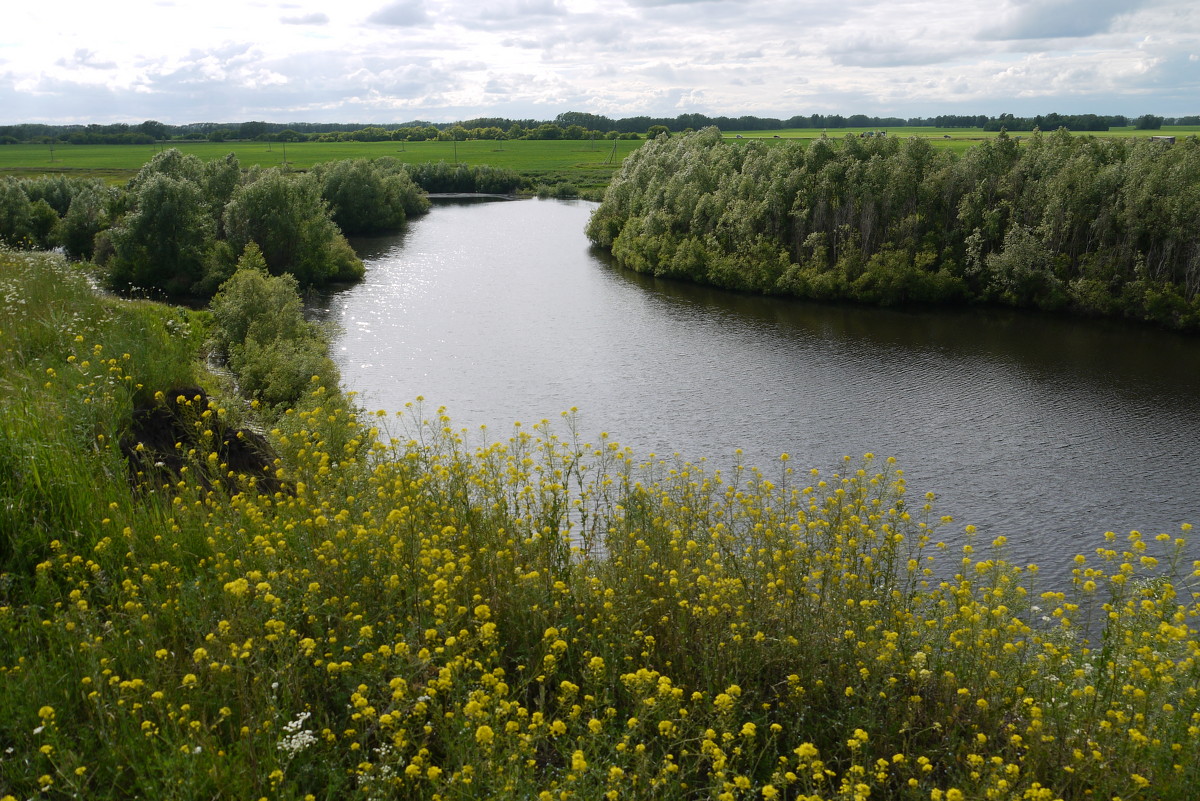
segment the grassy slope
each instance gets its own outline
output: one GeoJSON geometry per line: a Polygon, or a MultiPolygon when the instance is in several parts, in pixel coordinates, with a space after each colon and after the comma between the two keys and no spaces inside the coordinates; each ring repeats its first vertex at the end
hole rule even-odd
{"type": "Polygon", "coordinates": [[[1077,562],[1076,583],[1061,593],[1037,586],[1036,570],[1005,564],[1002,545],[941,547],[932,496],[910,497],[896,465],[867,456],[825,476],[789,464],[719,475],[697,465],[644,463],[606,438],[587,445],[565,419],[490,445],[467,443],[444,416],[415,409],[400,419],[356,418],[321,387],[272,431],[285,492],[229,495],[207,490],[185,473],[175,485],[131,487],[114,444],[135,398],[197,376],[198,318],[164,306],[95,299],[84,280],[57,258],[0,251],[0,473],[5,501],[0,521],[0,797],[121,798],[763,798],[1121,798],[1191,799],[1200,780],[1200,662],[1196,573],[1171,561],[1181,542],[1130,535],[1077,562]]]}

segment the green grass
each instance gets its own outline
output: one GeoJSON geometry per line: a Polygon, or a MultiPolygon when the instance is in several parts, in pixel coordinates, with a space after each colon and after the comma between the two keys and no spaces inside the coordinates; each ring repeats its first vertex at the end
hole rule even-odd
{"type": "Polygon", "coordinates": [[[174,147],[207,161],[235,154],[242,166],[279,167],[286,163],[290,169],[305,170],[317,163],[346,159],[388,156],[407,163],[437,162],[482,164],[514,170],[538,183],[571,183],[582,189],[604,186],[625,156],[639,146],[640,141],[624,140],[615,143],[610,141],[475,141],[460,142],[288,143],[231,142],[221,143],[174,143],[158,146],[117,145],[56,145],[53,151],[53,162],[47,145],[13,145],[0,147],[0,175],[31,176],[54,172],[102,177],[115,181],[126,180],[164,147],[174,147]]]}
{"type": "MultiPolygon", "coordinates": [[[[50,173],[102,178],[116,184],[130,179],[140,167],[165,147],[174,147],[208,161],[234,153],[245,168],[253,165],[272,167],[286,165],[292,169],[305,170],[317,163],[344,159],[389,156],[407,163],[437,162],[481,164],[513,170],[529,178],[532,184],[571,184],[582,190],[604,187],[625,156],[640,147],[641,141],[622,140],[615,143],[607,140],[488,141],[476,140],[461,142],[415,142],[331,143],[185,142],[149,146],[131,145],[56,145],[52,152],[47,145],[0,145],[0,176],[30,177],[50,173]]],[[[977,129],[947,129],[928,127],[888,128],[889,137],[925,137],[938,146],[960,151],[998,134],[977,129]]],[[[723,131],[725,138],[800,140],[813,140],[823,135],[821,129],[789,129],[774,131],[723,131]]],[[[1139,131],[1127,127],[1093,135],[1118,137],[1162,135],[1190,136],[1200,134],[1200,126],[1166,126],[1160,131],[1139,131]]],[[[874,130],[870,128],[829,128],[824,134],[832,139],[874,130]]]]}
{"type": "MultiPolygon", "coordinates": [[[[833,139],[840,139],[850,135],[886,130],[889,137],[902,138],[916,137],[929,140],[936,147],[949,149],[960,153],[981,142],[996,138],[1000,133],[976,128],[901,127],[897,128],[824,128],[824,135],[833,139]]],[[[1160,130],[1137,130],[1131,127],[1115,128],[1105,132],[1080,132],[1080,136],[1087,135],[1108,138],[1145,138],[1158,135],[1173,135],[1179,138],[1200,135],[1200,126],[1165,126],[1160,130]]],[[[740,135],[743,139],[788,140],[811,141],[822,137],[822,130],[809,128],[772,131],[722,131],[726,138],[735,138],[740,135]]],[[[1009,132],[1012,137],[1029,137],[1031,132],[1009,132]]]]}

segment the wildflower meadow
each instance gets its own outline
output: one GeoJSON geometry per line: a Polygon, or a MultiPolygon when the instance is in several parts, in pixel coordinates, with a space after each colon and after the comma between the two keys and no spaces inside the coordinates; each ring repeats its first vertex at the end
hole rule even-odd
{"type": "Polygon", "coordinates": [[[684,799],[1004,799],[1194,799],[1200,782],[1199,566],[1184,559],[1188,532],[1104,534],[1080,548],[1069,586],[1043,586],[1035,566],[1007,562],[1003,537],[989,543],[937,512],[935,495],[911,489],[895,460],[866,453],[819,471],[788,457],[760,467],[643,459],[608,435],[579,432],[573,414],[500,433],[460,429],[439,410],[415,401],[399,416],[363,411],[336,387],[314,380],[290,409],[256,410],[198,363],[212,320],[206,313],[99,297],[77,273],[53,256],[0,251],[0,799],[684,799]],[[183,467],[133,471],[121,444],[135,406],[170,401],[187,410],[196,438],[178,444],[183,467]],[[273,449],[273,480],[228,470],[215,443],[218,419],[260,428],[273,449]],[[210,401],[164,393],[202,384],[210,401]]]}

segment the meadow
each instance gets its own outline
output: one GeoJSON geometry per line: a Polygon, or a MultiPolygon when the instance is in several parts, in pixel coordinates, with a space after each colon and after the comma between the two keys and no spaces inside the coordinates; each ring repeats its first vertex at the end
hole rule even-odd
{"type": "Polygon", "coordinates": [[[571,413],[504,432],[466,431],[418,400],[392,418],[360,409],[336,387],[313,382],[292,409],[253,408],[204,365],[214,314],[96,295],[77,269],[55,255],[0,250],[0,699],[0,799],[69,798],[756,799],[1191,799],[1200,781],[1200,566],[1180,560],[1190,525],[1170,534],[1101,533],[1075,557],[1070,586],[1043,587],[1036,566],[1006,562],[1003,538],[988,544],[937,513],[934,493],[907,487],[902,465],[865,453],[823,472],[785,457],[758,469],[643,459],[605,434],[580,432],[571,413]],[[129,420],[136,405],[174,402],[195,434],[175,447],[182,467],[129,472],[129,420]],[[229,469],[214,444],[225,421],[262,429],[276,454],[270,482],[229,469]]]}
{"type": "Polygon", "coordinates": [[[0,147],[0,174],[20,177],[58,172],[123,182],[133,177],[144,164],[168,146],[209,162],[233,153],[244,168],[255,166],[306,170],[319,163],[349,159],[390,157],[404,163],[440,162],[482,165],[514,170],[529,178],[532,184],[570,183],[581,189],[603,187],[620,164],[621,160],[641,144],[631,140],[608,141],[528,140],[504,141],[476,140],[460,142],[444,141],[403,142],[315,142],[273,143],[251,142],[174,142],[158,146],[120,145],[55,145],[52,160],[48,145],[15,145],[0,147]]]}
{"type": "MultiPolygon", "coordinates": [[[[625,157],[643,144],[637,140],[521,140],[509,141],[473,140],[460,142],[440,141],[406,142],[315,142],[273,143],[238,141],[220,142],[171,142],[153,146],[131,145],[55,145],[52,152],[48,145],[0,145],[0,176],[26,177],[57,173],[86,177],[100,177],[117,184],[129,180],[152,157],[170,146],[209,162],[233,153],[242,166],[282,167],[304,171],[319,163],[346,159],[390,157],[405,163],[445,162],[484,165],[513,170],[529,178],[532,185],[569,183],[581,190],[595,190],[606,185],[625,157]]],[[[978,129],[954,129],[927,127],[889,128],[888,137],[928,139],[935,147],[961,152],[999,134],[978,129]]],[[[776,131],[723,131],[726,139],[813,140],[822,137],[820,129],[787,129],[776,131]]],[[[1100,137],[1141,137],[1153,135],[1190,136],[1200,134],[1200,126],[1166,126],[1160,131],[1142,131],[1126,128],[1091,134],[1100,137]]],[[[857,128],[830,129],[823,132],[830,138],[839,139],[877,129],[857,128]]]]}
{"type": "MultiPolygon", "coordinates": [[[[999,131],[986,131],[976,128],[902,127],[885,129],[888,136],[904,139],[912,137],[929,141],[935,147],[961,153],[977,144],[994,139],[999,135],[999,131]]],[[[1200,135],[1200,126],[1165,126],[1160,130],[1139,130],[1132,127],[1115,128],[1102,132],[1080,132],[1077,136],[1094,136],[1100,138],[1139,138],[1162,135],[1183,137],[1200,135]]],[[[777,131],[723,132],[726,137],[735,137],[739,135],[744,139],[797,139],[809,141],[821,138],[822,131],[815,129],[786,129],[777,131]]],[[[824,130],[825,135],[831,138],[842,138],[848,135],[875,134],[882,130],[878,128],[841,128],[824,130]]],[[[1010,132],[1010,136],[1018,138],[1030,136],[1030,132],[1010,132]]]]}

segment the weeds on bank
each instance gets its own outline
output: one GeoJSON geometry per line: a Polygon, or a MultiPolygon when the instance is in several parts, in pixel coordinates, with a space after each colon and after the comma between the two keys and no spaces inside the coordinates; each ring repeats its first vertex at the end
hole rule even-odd
{"type": "MultiPolygon", "coordinates": [[[[1049,592],[1036,583],[1036,569],[1006,563],[1003,542],[975,544],[971,526],[950,546],[930,495],[912,498],[895,463],[868,455],[828,474],[796,468],[786,457],[768,470],[640,459],[605,435],[589,443],[569,415],[491,441],[415,404],[396,419],[354,412],[337,392],[315,385],[273,431],[280,491],[268,494],[247,478],[233,495],[198,479],[218,457],[199,448],[173,479],[131,486],[114,442],[152,349],[115,351],[130,327],[106,325],[95,309],[56,335],[31,323],[4,297],[5,402],[2,414],[7,550],[0,583],[0,797],[475,798],[934,799],[1189,798],[1200,779],[1195,576],[1182,537],[1109,536],[1093,554],[1078,556],[1072,586],[1049,592]],[[28,453],[42,454],[36,474],[25,466],[28,453]]],[[[197,422],[219,410],[196,408],[197,422]]]]}

